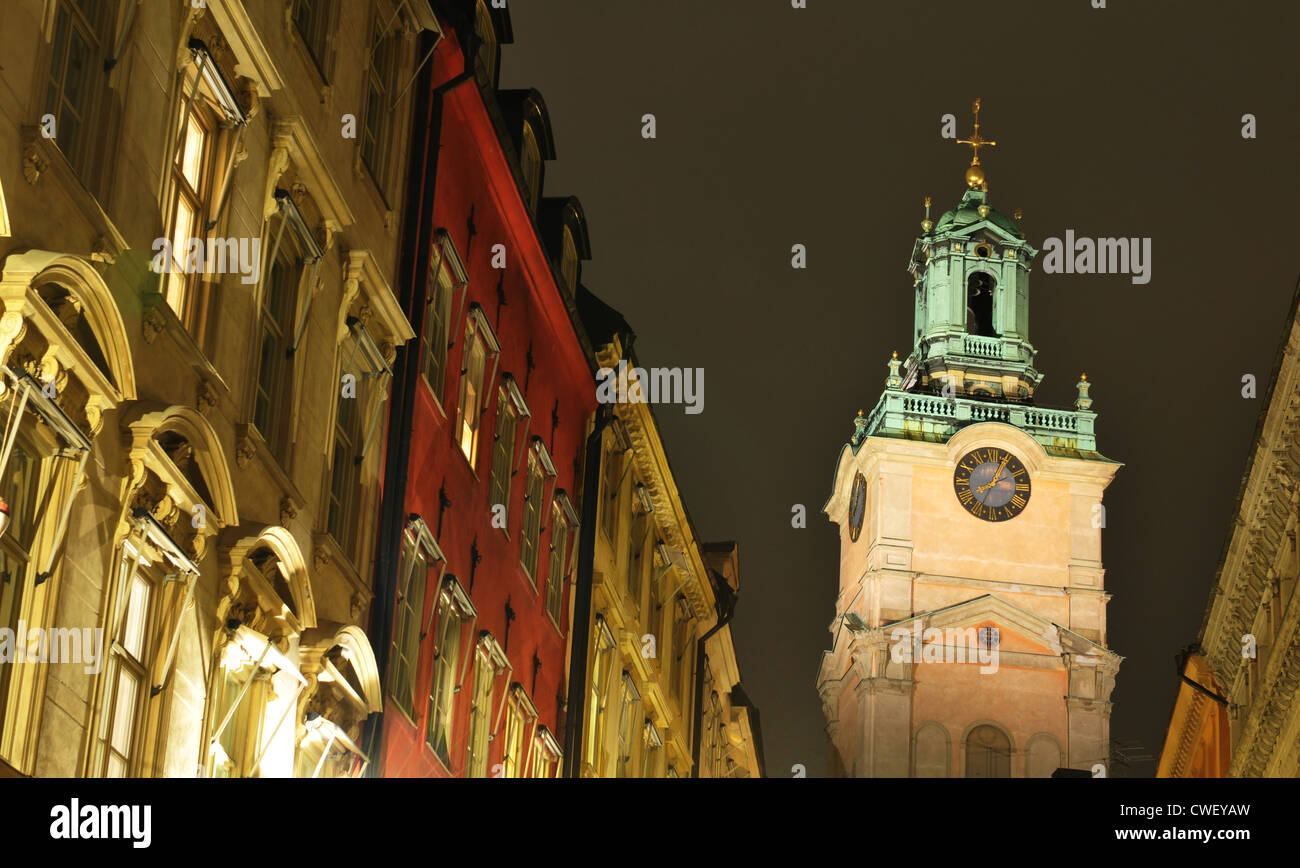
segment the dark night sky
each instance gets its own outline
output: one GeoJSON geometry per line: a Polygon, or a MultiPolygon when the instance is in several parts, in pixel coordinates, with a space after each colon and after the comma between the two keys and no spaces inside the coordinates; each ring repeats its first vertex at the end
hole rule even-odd
{"type": "Polygon", "coordinates": [[[1105,538],[1110,646],[1125,657],[1114,696],[1112,736],[1159,754],[1176,686],[1174,653],[1196,637],[1262,400],[1243,400],[1240,377],[1254,372],[1263,397],[1296,278],[1298,93],[1293,41],[1300,27],[1298,4],[1112,0],[1100,11],[1087,0],[895,3],[859,0],[808,0],[809,9],[791,10],[789,0],[510,0],[516,44],[504,48],[502,87],[538,87],[549,106],[559,157],[547,168],[547,195],[577,194],[590,220],[593,257],[582,272],[585,284],[629,318],[642,364],[706,369],[703,415],[665,405],[657,414],[680,487],[702,538],[739,541],[742,591],[734,629],[746,688],[761,710],[769,775],[783,776],[798,762],[815,775],[825,769],[824,724],[813,684],[834,606],[839,548],[834,528],[820,512],[855,411],[872,408],[882,391],[889,351],[909,352],[913,293],[906,265],[927,193],[939,214],[957,204],[970,149],[940,138],[940,115],[954,113],[965,138],[974,96],[982,97],[981,133],[1000,143],[982,155],[995,209],[1023,208],[1025,233],[1038,249],[1049,236],[1152,237],[1152,281],[1138,286],[1122,275],[1043,275],[1039,255],[1031,279],[1031,337],[1045,378],[1038,403],[1067,407],[1080,370],[1092,380],[1100,451],[1124,465],[1108,492],[1105,538]],[[789,267],[793,243],[808,245],[808,270],[789,267]],[[640,117],[657,115],[658,140],[641,140],[640,117]],[[808,506],[808,529],[790,528],[792,504],[808,506]],[[1242,140],[1240,117],[1257,115],[1258,139],[1242,140]]]}

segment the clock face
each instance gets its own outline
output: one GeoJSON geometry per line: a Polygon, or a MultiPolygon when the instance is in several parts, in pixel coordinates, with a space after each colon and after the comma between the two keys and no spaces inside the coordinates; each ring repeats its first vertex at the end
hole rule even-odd
{"type": "Polygon", "coordinates": [[[960,459],[954,472],[954,487],[960,505],[972,515],[986,521],[996,522],[1012,519],[1024,510],[1030,498],[1031,488],[1029,475],[1023,464],[1011,453],[996,447],[986,447],[973,450],[960,459]]]}
{"type": "Polygon", "coordinates": [[[855,478],[852,490],[849,509],[851,541],[856,542],[861,532],[865,515],[866,495],[866,481],[859,472],[855,478]]]}

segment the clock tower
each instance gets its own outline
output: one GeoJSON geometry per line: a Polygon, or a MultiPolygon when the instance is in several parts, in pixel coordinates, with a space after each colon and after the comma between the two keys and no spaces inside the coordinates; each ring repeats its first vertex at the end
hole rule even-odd
{"type": "Polygon", "coordinates": [[[1120,465],[1098,453],[1087,375],[1080,376],[1074,409],[1045,409],[1033,400],[1041,378],[1029,336],[1029,274],[1036,254],[1015,220],[991,208],[979,150],[996,144],[980,137],[977,99],[965,191],[956,207],[931,222],[929,200],[910,262],[915,297],[914,346],[907,359],[891,358],[884,390],[874,410],[858,414],[850,440],[841,450],[825,512],[840,529],[840,569],[832,641],[819,670],[818,687],[827,719],[833,773],[854,777],[1049,777],[1059,766],[1108,773],[1110,699],[1121,658],[1106,647],[1106,594],[1101,554],[1105,490],[1120,465]]]}

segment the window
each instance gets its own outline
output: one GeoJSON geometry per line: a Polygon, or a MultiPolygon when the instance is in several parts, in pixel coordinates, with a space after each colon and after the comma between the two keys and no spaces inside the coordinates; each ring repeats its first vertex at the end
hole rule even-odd
{"type": "Polygon", "coordinates": [[[578,273],[578,257],[576,247],[571,230],[566,226],[563,231],[562,246],[561,271],[565,286],[570,294],[576,292],[578,273]]]}
{"type": "Polygon", "coordinates": [[[622,452],[615,448],[606,452],[602,468],[604,478],[602,482],[603,496],[601,505],[602,509],[602,530],[611,543],[614,541],[618,522],[619,497],[622,479],[622,452]]]}
{"type": "Polygon", "coordinates": [[[466,277],[463,266],[445,230],[439,230],[431,260],[428,295],[425,308],[422,342],[422,375],[440,405],[444,403],[447,355],[450,346],[451,306],[452,298],[456,291],[465,287],[466,277]]]}
{"type": "Polygon", "coordinates": [[[989,725],[981,725],[974,728],[967,738],[967,755],[966,778],[1001,778],[1010,777],[1010,762],[1011,748],[1009,740],[1005,734],[997,728],[989,725]]]}
{"type": "Polygon", "coordinates": [[[329,40],[329,30],[332,7],[332,0],[294,0],[293,11],[293,22],[317,68],[323,78],[329,78],[326,74],[326,50],[329,40]]]}
{"type": "Polygon", "coordinates": [[[980,627],[978,632],[979,649],[986,650],[998,649],[1000,640],[1000,630],[996,627],[980,627]]]}
{"type": "Polygon", "coordinates": [[[58,0],[55,15],[53,47],[43,111],[55,117],[55,142],[73,168],[85,180],[93,168],[92,161],[96,141],[102,140],[102,134],[97,128],[97,113],[104,75],[103,67],[107,49],[102,37],[110,31],[109,0],[58,0]]]}
{"type": "Polygon", "coordinates": [[[288,441],[287,422],[290,415],[287,408],[291,389],[291,368],[288,351],[291,344],[299,269],[292,261],[287,250],[271,262],[259,310],[259,336],[253,422],[274,455],[283,461],[288,441]]]}
{"type": "Polygon", "coordinates": [[[586,736],[585,761],[598,776],[600,772],[599,762],[604,740],[604,727],[609,688],[609,680],[615,642],[603,616],[597,616],[594,631],[595,648],[587,712],[588,726],[586,736]]]}
{"type": "Polygon", "coordinates": [[[488,753],[493,725],[493,702],[496,679],[503,673],[509,671],[509,664],[501,647],[491,635],[485,632],[481,635],[476,652],[474,677],[467,749],[466,777],[486,777],[488,772],[488,753]]]}
{"type": "Polygon", "coordinates": [[[561,755],[561,750],[558,742],[545,726],[538,726],[533,741],[532,755],[530,765],[529,777],[550,779],[555,777],[561,755]]]}
{"type": "Polygon", "coordinates": [[[507,778],[523,778],[528,769],[526,751],[532,740],[530,731],[537,717],[536,709],[521,685],[515,683],[511,688],[507,717],[505,742],[502,756],[503,776],[507,778]]]}
{"type": "Polygon", "coordinates": [[[110,627],[111,650],[106,661],[102,710],[97,736],[99,756],[95,773],[107,777],[127,777],[133,770],[135,728],[148,688],[148,668],[150,657],[146,650],[152,647],[154,629],[150,616],[154,593],[154,583],[142,568],[149,564],[130,543],[126,541],[118,570],[119,584],[117,609],[110,627]]]}
{"type": "Polygon", "coordinates": [[[410,522],[404,534],[399,564],[399,583],[389,689],[394,701],[409,717],[414,718],[415,683],[423,625],[421,621],[423,615],[428,572],[433,562],[441,562],[445,570],[445,558],[424,521],[417,517],[410,522]]]}
{"type": "MultiPolygon", "coordinates": [[[[0,627],[17,632],[22,611],[23,592],[28,585],[29,567],[44,485],[41,478],[41,465],[36,452],[19,439],[15,442],[3,473],[4,486],[2,492],[10,507],[10,526],[0,540],[0,627]]],[[[15,666],[0,664],[0,722],[3,718],[8,696],[8,688],[15,666]]]]}
{"type": "Polygon", "coordinates": [[[491,15],[487,6],[486,0],[477,0],[475,15],[475,28],[479,43],[477,58],[481,73],[489,86],[495,86],[496,78],[496,67],[498,55],[497,38],[491,15]]]}
{"type": "Polygon", "coordinates": [[[385,32],[383,20],[387,17],[380,9],[376,9],[373,25],[370,59],[366,73],[366,96],[364,120],[362,125],[361,148],[362,158],[382,192],[387,192],[389,163],[396,117],[393,112],[396,90],[397,65],[400,43],[397,31],[385,32]]]}
{"type": "Polygon", "coordinates": [[[345,553],[355,561],[357,537],[360,521],[357,511],[359,506],[360,484],[358,465],[361,459],[361,427],[362,405],[364,392],[360,391],[365,374],[357,363],[356,352],[346,353],[341,365],[334,428],[334,438],[327,512],[327,529],[345,553]]]}
{"type": "Polygon", "coordinates": [[[455,579],[448,576],[439,597],[436,615],[437,623],[434,656],[434,670],[431,685],[426,726],[426,741],[443,763],[449,766],[455,698],[459,683],[458,666],[460,662],[464,620],[473,618],[475,613],[468,597],[455,579]]]}
{"type": "Polygon", "coordinates": [[[490,483],[490,502],[493,513],[494,525],[508,530],[508,518],[511,490],[511,481],[518,463],[516,452],[517,429],[521,420],[529,417],[530,412],[512,375],[507,373],[502,375],[503,382],[498,395],[497,413],[494,435],[493,462],[490,483]],[[497,507],[501,507],[501,522],[497,521],[497,507]]]}
{"type": "Polygon", "coordinates": [[[725,732],[720,701],[717,691],[712,691],[710,699],[710,717],[707,725],[710,731],[709,762],[710,777],[717,778],[724,776],[723,757],[725,742],[725,732]]]}
{"type": "Polygon", "coordinates": [[[969,277],[968,284],[967,320],[967,333],[974,335],[993,337],[999,336],[994,327],[994,280],[988,273],[976,272],[969,277]]]}
{"type": "Polygon", "coordinates": [[[476,303],[471,306],[463,353],[460,394],[455,429],[458,445],[473,469],[475,462],[482,414],[485,409],[484,392],[487,362],[490,356],[495,359],[500,349],[480,306],[476,303]]]}
{"type": "Polygon", "coordinates": [[[648,497],[645,486],[638,482],[632,486],[637,495],[633,503],[633,513],[629,528],[627,563],[627,585],[629,598],[633,606],[639,607],[643,584],[642,579],[646,561],[644,554],[646,544],[649,516],[645,507],[648,497]]]}
{"type": "Polygon", "coordinates": [[[541,163],[540,148],[531,124],[525,123],[523,129],[521,152],[521,172],[525,187],[523,191],[523,197],[530,210],[536,211],[541,179],[541,163]]]}
{"type": "Polygon", "coordinates": [[[540,437],[533,436],[529,455],[523,521],[523,531],[521,545],[521,563],[532,584],[537,587],[539,578],[537,571],[542,516],[547,513],[546,490],[547,482],[556,479],[556,470],[540,437]]]}
{"type": "Polygon", "coordinates": [[[659,776],[659,770],[663,752],[662,739],[657,728],[651,720],[645,719],[643,730],[641,778],[655,778],[659,776]]]}
{"type": "Polygon", "coordinates": [[[687,684],[690,680],[692,650],[689,646],[691,637],[689,605],[684,595],[679,594],[676,599],[672,644],[675,661],[674,671],[671,677],[672,686],[671,690],[676,693],[679,699],[679,709],[682,714],[687,714],[687,684]]]}
{"type": "Polygon", "coordinates": [[[185,273],[186,252],[191,238],[201,239],[205,236],[204,225],[212,171],[211,163],[214,124],[204,106],[196,100],[188,117],[178,118],[178,144],[172,171],[173,192],[171,205],[172,225],[168,236],[171,246],[172,262],[165,281],[165,300],[180,320],[193,333],[197,333],[196,322],[200,309],[197,298],[202,279],[199,273],[185,273]]]}
{"type": "Polygon", "coordinates": [[[563,586],[568,574],[569,558],[569,548],[579,523],[576,510],[566,493],[562,490],[556,492],[555,501],[552,508],[549,569],[547,575],[546,610],[557,628],[560,624],[563,599],[563,586]]]}
{"type": "Polygon", "coordinates": [[[364,524],[360,509],[363,491],[361,464],[368,451],[386,396],[386,385],[392,371],[364,324],[348,318],[349,337],[344,339],[337,386],[338,394],[334,425],[330,483],[328,494],[327,529],[354,565],[358,565],[360,533],[364,524]]]}
{"type": "Polygon", "coordinates": [[[631,674],[625,671],[623,674],[620,711],[618,761],[616,772],[617,777],[622,778],[631,777],[633,769],[632,761],[636,740],[636,722],[640,705],[640,697],[631,674]]]}

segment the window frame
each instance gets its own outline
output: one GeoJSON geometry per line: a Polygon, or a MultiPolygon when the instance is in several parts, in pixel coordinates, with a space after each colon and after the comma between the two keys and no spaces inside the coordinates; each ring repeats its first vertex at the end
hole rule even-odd
{"type": "Polygon", "coordinates": [[[465,341],[462,349],[459,394],[453,430],[453,437],[458,451],[469,463],[471,470],[476,468],[483,416],[490,405],[489,388],[496,380],[496,367],[500,357],[501,347],[482,307],[474,301],[470,306],[465,328],[465,341]],[[488,375],[489,361],[493,367],[488,375]]]}

